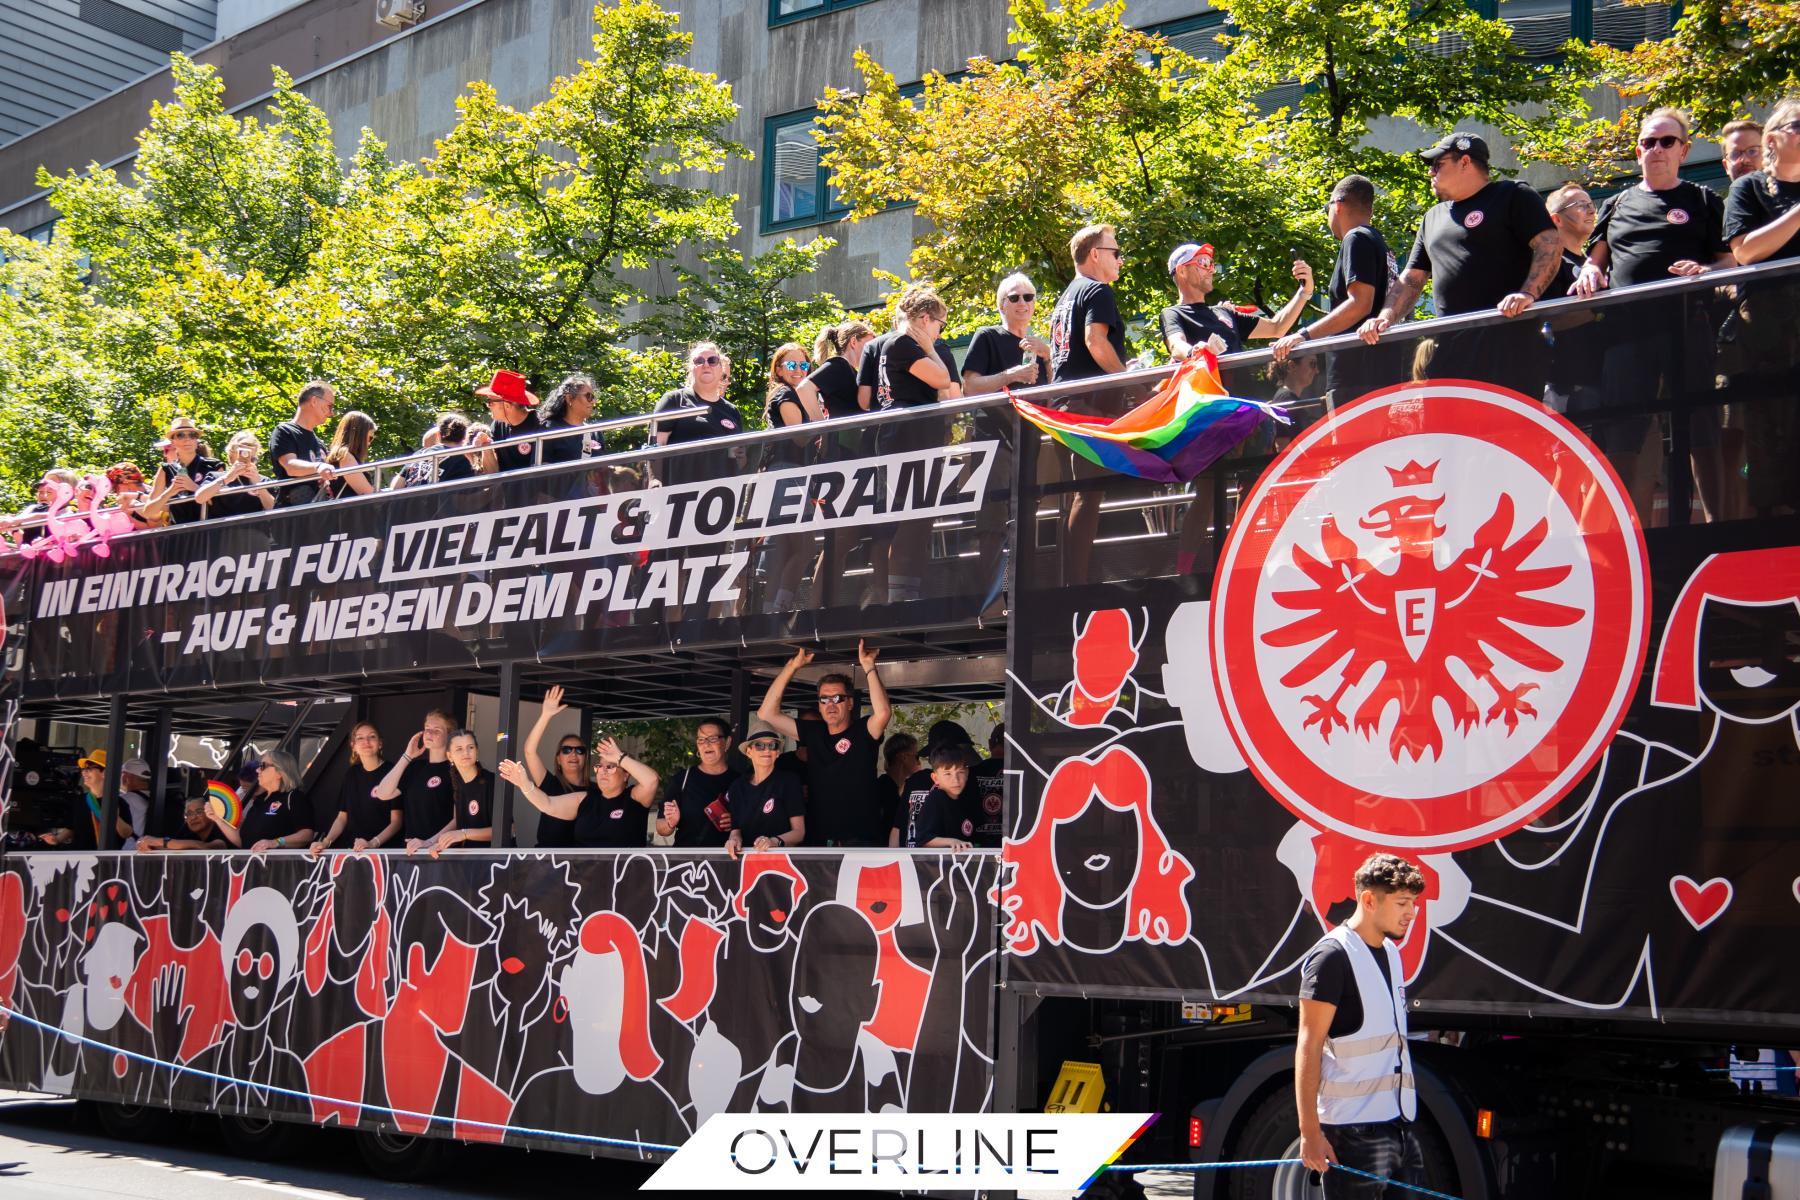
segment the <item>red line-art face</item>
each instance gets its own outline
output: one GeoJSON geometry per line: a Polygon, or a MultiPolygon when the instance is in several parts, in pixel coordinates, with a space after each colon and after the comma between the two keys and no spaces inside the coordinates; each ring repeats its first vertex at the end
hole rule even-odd
{"type": "MultiPolygon", "coordinates": [[[[1169,844],[1150,810],[1151,782],[1143,762],[1127,748],[1113,745],[1096,759],[1070,758],[1057,765],[1045,786],[1041,806],[1032,828],[1020,839],[1008,839],[1003,846],[1003,863],[1012,869],[995,895],[1008,919],[1006,934],[1012,953],[1031,954],[1041,941],[1061,945],[1065,938],[1063,915],[1066,903],[1103,911],[1124,904],[1122,927],[1114,941],[1181,942],[1189,936],[1192,918],[1183,889],[1196,872],[1169,844]],[[1122,817],[1135,826],[1137,850],[1129,871],[1098,853],[1077,859],[1080,843],[1096,844],[1085,838],[1058,838],[1058,829],[1086,819],[1105,821],[1122,817]]],[[[1112,946],[1086,946],[1093,951],[1112,946]]]]}

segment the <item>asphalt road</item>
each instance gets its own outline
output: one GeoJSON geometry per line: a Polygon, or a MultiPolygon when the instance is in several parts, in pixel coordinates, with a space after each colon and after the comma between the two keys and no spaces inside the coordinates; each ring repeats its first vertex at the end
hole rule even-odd
{"type": "MultiPolygon", "coordinates": [[[[105,1136],[85,1109],[71,1101],[0,1091],[0,1196],[7,1200],[86,1200],[125,1196],[138,1200],[377,1200],[456,1196],[544,1200],[555,1195],[590,1200],[635,1195],[652,1168],[613,1160],[477,1146],[459,1147],[453,1166],[435,1181],[416,1184],[388,1183],[364,1173],[350,1135],[334,1130],[311,1130],[299,1154],[281,1163],[256,1162],[217,1152],[216,1125],[205,1116],[182,1116],[171,1135],[157,1142],[121,1142],[105,1136]]],[[[1149,1196],[1162,1200],[1191,1196],[1192,1178],[1171,1172],[1140,1176],[1149,1196]]],[[[1020,1200],[1059,1200],[1068,1193],[1028,1192],[1020,1200]]],[[[807,1193],[817,1197],[882,1195],[882,1193],[807,1193]]]]}

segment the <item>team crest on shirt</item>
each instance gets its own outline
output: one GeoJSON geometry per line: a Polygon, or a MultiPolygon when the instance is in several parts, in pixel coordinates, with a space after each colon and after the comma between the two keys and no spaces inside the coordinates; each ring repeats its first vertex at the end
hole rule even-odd
{"type": "Polygon", "coordinates": [[[478,814],[479,808],[479,802],[476,800],[472,800],[467,804],[468,812],[472,815],[478,814]]]}
{"type": "Polygon", "coordinates": [[[990,816],[998,814],[1002,806],[1002,796],[998,793],[989,792],[983,796],[982,803],[984,813],[990,816]]]}
{"type": "Polygon", "coordinates": [[[773,798],[766,800],[761,810],[764,814],[768,814],[772,813],[774,806],[773,798]]]}
{"type": "Polygon", "coordinates": [[[283,806],[282,802],[277,801],[271,803],[266,810],[268,814],[272,815],[280,812],[283,806]]]}
{"type": "Polygon", "coordinates": [[[618,808],[611,811],[608,818],[615,821],[622,819],[624,815],[624,808],[618,808]]]}
{"type": "Polygon", "coordinates": [[[1671,223],[1677,225],[1682,225],[1688,223],[1690,219],[1690,214],[1684,209],[1676,208],[1669,211],[1667,219],[1671,223]]]}
{"type": "Polygon", "coordinates": [[[727,418],[721,418],[720,423],[721,427],[729,430],[737,428],[737,424],[734,420],[727,418]]]}
{"type": "Polygon", "coordinates": [[[1485,218],[1484,212],[1480,210],[1474,210],[1465,215],[1462,222],[1465,228],[1472,230],[1481,225],[1485,218]]]}
{"type": "Polygon", "coordinates": [[[973,829],[973,824],[971,820],[965,818],[961,824],[961,832],[966,837],[972,835],[973,829]]]}
{"type": "Polygon", "coordinates": [[[443,781],[441,776],[435,776],[427,779],[427,787],[432,788],[439,787],[443,781]]]}
{"type": "Polygon", "coordinates": [[[841,755],[848,753],[852,745],[851,740],[846,737],[839,739],[835,745],[836,752],[841,755]]]}

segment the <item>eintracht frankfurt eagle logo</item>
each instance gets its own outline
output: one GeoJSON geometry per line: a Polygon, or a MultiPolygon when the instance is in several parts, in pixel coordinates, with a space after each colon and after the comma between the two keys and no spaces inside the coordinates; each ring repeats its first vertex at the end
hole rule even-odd
{"type": "Polygon", "coordinates": [[[1383,846],[1443,851],[1481,843],[1519,827],[1555,803],[1592,767],[1623,718],[1645,657],[1649,583],[1641,534],[1620,481],[1592,444],[1561,417],[1512,392],[1466,381],[1440,381],[1377,392],[1307,431],[1273,464],[1244,503],[1226,545],[1214,589],[1212,648],[1221,703],[1240,750],[1260,781],[1299,817],[1318,828],[1383,846]]]}

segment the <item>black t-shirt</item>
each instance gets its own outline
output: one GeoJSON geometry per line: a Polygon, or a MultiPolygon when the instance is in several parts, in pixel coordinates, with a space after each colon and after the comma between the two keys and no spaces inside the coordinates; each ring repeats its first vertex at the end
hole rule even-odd
{"type": "Polygon", "coordinates": [[[717,827],[705,810],[716,801],[726,797],[732,783],[739,775],[729,768],[720,774],[708,774],[695,765],[685,769],[665,794],[665,798],[677,804],[680,818],[673,835],[673,846],[684,849],[719,848],[725,844],[727,833],[717,827]]]}
{"type": "Polygon", "coordinates": [[[496,458],[497,470],[501,472],[528,467],[534,465],[536,450],[535,443],[502,444],[509,439],[514,439],[540,431],[544,428],[536,413],[528,410],[524,421],[516,425],[509,424],[503,420],[496,419],[491,422],[489,433],[495,444],[492,448],[496,458]]]}
{"type": "Polygon", "coordinates": [[[448,772],[452,782],[455,826],[458,830],[492,829],[495,775],[484,768],[478,768],[474,779],[466,781],[454,767],[450,766],[448,772]]]}
{"type": "Polygon", "coordinates": [[[372,770],[365,769],[357,762],[353,762],[344,776],[339,795],[338,811],[347,815],[344,837],[352,841],[357,838],[371,839],[381,834],[386,828],[392,811],[400,806],[400,800],[390,801],[375,798],[374,790],[391,768],[385,763],[372,770]]]}
{"type": "Polygon", "coordinates": [[[1532,188],[1511,180],[1495,180],[1466,200],[1440,202],[1427,211],[1406,264],[1408,270],[1418,269],[1431,276],[1440,317],[1496,307],[1501,299],[1524,286],[1531,262],[1530,242],[1537,234],[1555,230],[1542,198],[1532,188]]]}
{"type": "Polygon", "coordinates": [[[647,810],[630,796],[630,787],[615,796],[609,797],[596,785],[591,784],[584,789],[584,795],[574,820],[574,845],[586,848],[636,849],[647,845],[647,810]]]}
{"type": "Polygon", "coordinates": [[[876,788],[879,740],[869,735],[866,719],[856,715],[842,734],[832,734],[824,722],[798,722],[799,741],[807,750],[807,845],[877,845],[879,800],[876,788]]]}
{"type": "MultiPolygon", "coordinates": [[[[541,455],[543,463],[554,463],[575,462],[593,453],[589,435],[579,426],[570,426],[570,432],[566,435],[547,438],[543,441],[541,455]]],[[[551,426],[540,426],[547,429],[551,426]]]]}
{"type": "MultiPolygon", "coordinates": [[[[766,403],[764,418],[768,427],[804,426],[810,418],[796,391],[787,385],[778,385],[766,403]]],[[[777,438],[764,443],[762,450],[762,465],[766,468],[800,465],[803,461],[805,448],[810,439],[803,434],[790,438],[777,438]]]]}
{"type": "Polygon", "coordinates": [[[1173,353],[1173,340],[1178,334],[1191,346],[1203,346],[1215,333],[1226,342],[1226,353],[1239,353],[1261,318],[1255,309],[1223,303],[1207,306],[1203,301],[1176,304],[1163,309],[1160,318],[1160,326],[1165,345],[1173,353]]]}
{"type": "Polygon", "coordinates": [[[904,810],[896,817],[901,829],[900,847],[912,849],[926,848],[933,839],[940,837],[969,841],[973,832],[973,823],[963,812],[963,797],[952,797],[942,789],[934,786],[923,792],[910,795],[904,810]]]}
{"type": "Polygon", "coordinates": [[[856,369],[841,356],[835,356],[815,367],[807,377],[818,391],[827,416],[833,418],[857,415],[863,411],[857,403],[857,390],[856,369]]]}
{"type": "Polygon", "coordinates": [[[440,457],[438,468],[438,482],[445,482],[473,477],[478,473],[474,464],[464,453],[440,457]]]}
{"type": "MultiPolygon", "coordinates": [[[[1771,196],[1767,186],[1768,177],[1764,171],[1755,171],[1733,183],[1726,201],[1723,234],[1727,242],[1771,224],[1800,203],[1800,182],[1776,181],[1776,192],[1771,196]]],[[[1765,261],[1800,257],[1800,232],[1798,232],[1765,261]]]]}
{"type": "MultiPolygon", "coordinates": [[[[883,353],[887,344],[896,338],[911,338],[908,334],[896,331],[868,340],[857,369],[856,382],[858,387],[867,387],[871,389],[871,409],[878,408],[878,394],[880,386],[880,367],[883,353]]],[[[952,350],[941,338],[934,342],[934,349],[953,382],[960,384],[961,375],[952,350]]]]}
{"type": "Polygon", "coordinates": [[[258,841],[288,837],[293,848],[292,835],[308,826],[310,822],[310,811],[303,793],[289,791],[262,794],[247,802],[239,830],[243,849],[249,849],[258,841]]]}
{"type": "MultiPolygon", "coordinates": [[[[184,468],[174,460],[166,464],[163,469],[166,484],[178,474],[186,474],[198,485],[202,485],[215,474],[223,470],[223,463],[197,454],[184,468]]],[[[203,519],[207,514],[205,509],[193,500],[193,493],[172,495],[168,513],[172,522],[178,524],[192,523],[203,519]]]]}
{"type": "Polygon", "coordinates": [[[738,775],[728,787],[727,796],[734,831],[741,831],[742,845],[752,847],[758,837],[778,837],[790,833],[790,817],[807,815],[799,778],[785,771],[775,770],[760,784],[753,782],[753,775],[738,775]]]}
{"type": "MultiPolygon", "coordinates": [[[[992,377],[1020,366],[1025,358],[1020,336],[1014,334],[1002,324],[979,329],[973,336],[963,363],[963,372],[992,377]]],[[[1049,383],[1049,363],[1040,360],[1036,363],[1037,374],[1028,386],[1043,385],[1049,383]]]]}
{"type": "MultiPolygon", "coordinates": [[[[1352,965],[1345,947],[1332,939],[1323,939],[1310,950],[1303,961],[1299,997],[1334,1004],[1336,1008],[1328,1032],[1328,1037],[1339,1038],[1354,1034],[1363,1024],[1364,1012],[1352,965]]],[[[1371,948],[1374,960],[1383,979],[1391,984],[1385,947],[1371,948]]]]}
{"type": "Polygon", "coordinates": [[[311,502],[318,498],[320,486],[311,480],[290,476],[280,465],[282,458],[291,455],[303,461],[319,463],[325,459],[325,447],[316,434],[294,421],[285,421],[278,424],[272,434],[268,451],[271,478],[283,481],[296,480],[276,491],[276,507],[287,507],[311,502]]]}
{"type": "Polygon", "coordinates": [[[1545,295],[1545,299],[1556,299],[1568,296],[1585,262],[1585,256],[1564,248],[1561,252],[1558,268],[1545,295]]]}
{"type": "Polygon", "coordinates": [[[1348,232],[1340,244],[1338,256],[1328,284],[1327,300],[1333,309],[1349,298],[1351,285],[1357,283],[1365,284],[1375,289],[1369,316],[1378,315],[1385,305],[1390,279],[1397,273],[1393,256],[1383,236],[1371,226],[1362,225],[1348,232]]]}
{"type": "MultiPolygon", "coordinates": [[[[539,810],[537,814],[537,823],[534,847],[548,849],[575,847],[575,824],[573,820],[554,817],[539,810]]],[[[584,784],[571,782],[550,771],[538,784],[547,795],[559,795],[583,790],[584,784]]]]}
{"type": "Polygon", "coordinates": [[[433,762],[426,756],[412,761],[404,771],[400,783],[404,836],[413,839],[430,839],[450,823],[453,803],[452,778],[455,772],[449,761],[433,762]]]}
{"type": "Polygon", "coordinates": [[[912,335],[901,333],[883,338],[883,346],[878,363],[878,375],[873,407],[882,411],[896,407],[917,407],[935,404],[938,399],[937,389],[911,372],[912,365],[929,358],[930,354],[912,335]]]}
{"type": "Polygon", "coordinates": [[[223,488],[210,502],[207,507],[208,519],[218,519],[262,512],[263,507],[256,494],[243,490],[253,486],[253,481],[241,476],[226,483],[223,488]]]}
{"type": "Polygon", "coordinates": [[[1005,790],[1003,761],[989,758],[980,761],[971,768],[969,779],[961,798],[964,813],[970,820],[973,828],[969,840],[978,847],[999,848],[1003,837],[1003,809],[1005,790]]]}
{"type": "Polygon", "coordinates": [[[1670,279],[1669,267],[1676,262],[1688,259],[1708,266],[1727,245],[1722,233],[1725,206],[1719,194],[1685,179],[1666,191],[1650,191],[1634,185],[1602,202],[1588,247],[1605,240],[1611,253],[1610,286],[1619,287],[1670,279]]]}
{"type": "Polygon", "coordinates": [[[1093,358],[1084,342],[1088,325],[1106,325],[1108,341],[1121,362],[1125,360],[1124,322],[1118,310],[1113,290],[1109,285],[1078,275],[1058,299],[1051,319],[1051,379],[1057,383],[1099,376],[1106,373],[1093,358]]]}
{"type": "Polygon", "coordinates": [[[880,828],[889,829],[900,828],[902,823],[898,820],[902,795],[902,787],[890,776],[884,773],[876,780],[877,816],[880,828]]]}
{"type": "MultiPolygon", "coordinates": [[[[689,389],[677,389],[664,394],[654,407],[657,413],[691,407],[706,409],[698,415],[653,422],[653,432],[666,431],[668,445],[692,443],[741,433],[745,428],[741,412],[725,398],[708,402],[689,389]]],[[[724,450],[702,454],[692,453],[657,459],[653,470],[665,484],[682,483],[722,477],[733,472],[724,450]]]]}

